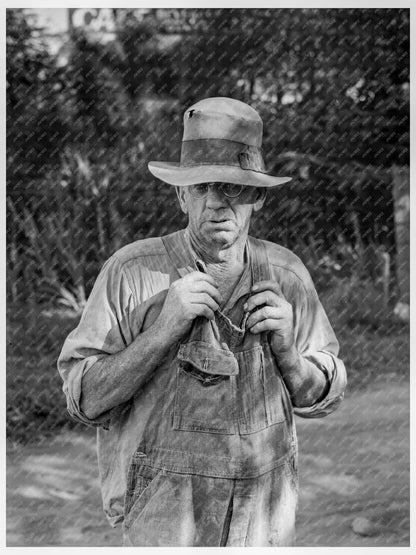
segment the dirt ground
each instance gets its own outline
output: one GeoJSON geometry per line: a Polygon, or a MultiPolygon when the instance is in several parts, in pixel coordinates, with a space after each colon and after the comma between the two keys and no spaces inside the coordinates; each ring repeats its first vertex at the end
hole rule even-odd
{"type": "MultiPolygon", "coordinates": [[[[300,495],[297,528],[298,546],[395,547],[409,545],[409,388],[407,384],[393,385],[380,383],[375,390],[348,394],[338,411],[323,419],[297,420],[300,458],[300,495]]],[[[7,455],[7,546],[121,546],[121,534],[119,529],[113,529],[107,524],[101,509],[93,430],[83,433],[65,432],[55,438],[36,445],[17,447],[9,445],[7,455]]]]}

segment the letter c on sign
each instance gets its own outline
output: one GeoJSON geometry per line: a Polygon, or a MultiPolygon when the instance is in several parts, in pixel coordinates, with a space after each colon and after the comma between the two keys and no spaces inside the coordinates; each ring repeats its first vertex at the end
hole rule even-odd
{"type": "Polygon", "coordinates": [[[72,22],[74,27],[80,27],[89,26],[91,22],[97,15],[97,9],[88,9],[81,8],[75,9],[72,13],[72,22]]]}

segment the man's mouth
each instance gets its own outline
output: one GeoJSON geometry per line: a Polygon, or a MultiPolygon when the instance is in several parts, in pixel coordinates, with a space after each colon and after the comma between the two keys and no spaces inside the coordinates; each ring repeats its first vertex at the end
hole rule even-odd
{"type": "Polygon", "coordinates": [[[206,217],[207,221],[216,222],[216,223],[221,222],[226,222],[232,220],[232,216],[221,215],[217,214],[219,215],[214,215],[206,217]]]}
{"type": "Polygon", "coordinates": [[[216,226],[228,227],[232,224],[232,220],[227,218],[225,219],[213,219],[207,220],[207,223],[216,226]]]}

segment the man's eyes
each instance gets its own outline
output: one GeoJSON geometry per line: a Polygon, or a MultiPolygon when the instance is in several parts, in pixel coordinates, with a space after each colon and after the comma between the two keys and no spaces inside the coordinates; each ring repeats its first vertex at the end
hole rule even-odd
{"type": "Polygon", "coordinates": [[[245,189],[242,185],[230,184],[223,184],[222,189],[224,193],[230,196],[237,196],[245,189]]]}

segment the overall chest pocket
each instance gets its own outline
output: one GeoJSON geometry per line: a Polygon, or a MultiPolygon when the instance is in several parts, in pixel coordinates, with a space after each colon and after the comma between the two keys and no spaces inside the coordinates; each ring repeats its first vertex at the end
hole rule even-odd
{"type": "Polygon", "coordinates": [[[238,425],[240,434],[248,434],[256,432],[275,424],[285,422],[290,410],[290,401],[285,386],[268,347],[259,344],[249,349],[236,353],[240,370],[237,379],[237,387],[238,425]]]}
{"type": "Polygon", "coordinates": [[[216,349],[212,344],[201,341],[193,341],[180,346],[177,359],[175,398],[173,412],[173,427],[178,430],[197,431],[224,434],[249,434],[286,421],[290,412],[290,401],[287,391],[268,346],[256,345],[250,348],[234,353],[229,350],[216,349]]]}
{"type": "Polygon", "coordinates": [[[177,356],[176,379],[176,387],[173,411],[173,427],[178,430],[206,432],[224,434],[234,434],[236,430],[235,378],[239,371],[237,359],[231,351],[215,348],[212,344],[201,341],[193,341],[181,345],[177,356]]]}

